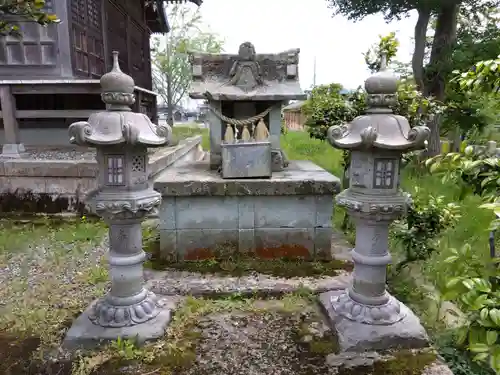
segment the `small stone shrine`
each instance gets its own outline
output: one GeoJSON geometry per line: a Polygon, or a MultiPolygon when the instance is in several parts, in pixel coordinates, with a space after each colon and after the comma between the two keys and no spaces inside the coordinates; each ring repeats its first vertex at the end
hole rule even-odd
{"type": "Polygon", "coordinates": [[[331,253],[333,195],[340,191],[340,183],[337,178],[309,161],[288,161],[280,146],[282,103],[292,99],[307,99],[298,82],[298,49],[276,54],[256,54],[253,44],[246,42],[241,45],[237,55],[223,54],[193,54],[191,58],[193,79],[189,95],[195,99],[207,99],[209,108],[208,119],[210,130],[210,160],[183,164],[166,170],[156,178],[155,189],[162,193],[163,199],[160,211],[161,256],[169,260],[188,260],[239,255],[268,258],[291,257],[313,259],[330,259],[331,253]]]}
{"type": "Polygon", "coordinates": [[[351,151],[350,176],[350,187],[336,197],[337,203],[346,208],[356,227],[355,247],[352,252],[354,267],[352,283],[348,290],[327,292],[319,297],[336,330],[341,351],[380,350],[399,347],[408,348],[419,348],[427,345],[427,336],[417,317],[403,304],[386,291],[386,269],[391,260],[388,250],[389,224],[405,213],[410,197],[399,189],[401,154],[416,149],[423,149],[430,134],[428,127],[418,126],[411,128],[406,118],[392,113],[391,107],[397,103],[398,80],[395,75],[385,70],[385,57],[382,58],[382,70],[365,81],[368,108],[365,115],[357,117],[348,125],[331,127],[328,132],[328,140],[333,147],[351,151]]]}
{"type": "Polygon", "coordinates": [[[280,146],[281,122],[281,108],[288,100],[307,99],[300,87],[298,77],[298,68],[299,50],[296,49],[277,54],[256,54],[253,44],[247,42],[240,44],[238,55],[222,54],[192,54],[192,65],[193,83],[189,94],[192,99],[207,99],[210,112],[209,122],[211,151],[210,158],[211,169],[220,169],[223,178],[271,177],[272,172],[280,171],[288,165],[288,161],[280,146]]]}
{"type": "Polygon", "coordinates": [[[154,191],[148,179],[148,147],[157,147],[166,145],[170,141],[171,131],[170,127],[154,125],[146,115],[132,112],[130,106],[135,102],[133,78],[121,72],[118,61],[118,52],[113,52],[114,62],[112,71],[101,77],[102,99],[108,110],[91,115],[88,122],[82,121],[74,123],[69,127],[70,142],[79,145],[97,148],[97,161],[99,168],[99,187],[87,196],[87,202],[93,211],[103,218],[109,224],[109,257],[111,288],[106,296],[94,302],[74,323],[67,334],[64,343],[66,347],[91,346],[107,340],[114,340],[118,337],[136,339],[140,342],[162,336],[171,316],[170,312],[153,293],[144,288],[143,271],[143,263],[146,255],[142,248],[141,222],[160,205],[161,195],[154,191]]]}

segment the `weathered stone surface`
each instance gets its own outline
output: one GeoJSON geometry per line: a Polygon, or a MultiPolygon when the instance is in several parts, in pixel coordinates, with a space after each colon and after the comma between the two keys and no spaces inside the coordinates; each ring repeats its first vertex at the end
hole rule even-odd
{"type": "Polygon", "coordinates": [[[309,161],[294,161],[286,171],[275,173],[271,179],[224,180],[214,171],[210,171],[207,163],[194,163],[172,168],[162,173],[155,182],[156,190],[164,193],[160,210],[160,248],[163,257],[167,259],[199,259],[211,257],[224,251],[232,254],[241,253],[265,258],[282,257],[297,257],[323,259],[330,259],[333,206],[333,195],[340,189],[340,181],[335,177],[309,161]]]}
{"type": "MultiPolygon", "coordinates": [[[[217,229],[200,227],[202,228],[178,229],[160,229],[160,251],[163,258],[184,260],[205,259],[216,256],[222,258],[228,255],[243,254],[263,258],[293,257],[300,258],[331,259],[331,238],[332,228],[288,228],[284,227],[270,228],[255,228],[249,229],[229,228],[217,229]]],[[[236,220],[232,225],[238,225],[236,220]]],[[[215,219],[214,224],[219,222],[215,219]]]]}
{"type": "Polygon", "coordinates": [[[371,372],[369,368],[380,367],[387,367],[387,369],[394,368],[390,374],[400,374],[399,370],[405,366],[418,366],[418,369],[407,367],[407,373],[423,375],[453,375],[450,369],[438,358],[436,352],[431,348],[423,348],[425,349],[407,350],[408,349],[379,352],[374,351],[358,352],[351,352],[333,353],[326,356],[326,363],[337,371],[336,373],[360,374],[364,371],[364,373],[377,375],[383,371],[371,372]],[[437,358],[430,363],[425,364],[434,357],[437,358]]]}
{"type": "Polygon", "coordinates": [[[342,291],[331,291],[323,293],[319,296],[320,303],[330,322],[337,332],[338,339],[341,352],[347,352],[352,351],[357,352],[375,350],[382,350],[400,348],[416,349],[427,347],[429,343],[428,337],[418,318],[402,303],[401,308],[405,315],[405,318],[398,322],[390,325],[379,325],[365,324],[352,321],[339,315],[332,309],[331,298],[339,295],[342,291]]]}
{"type": "Polygon", "coordinates": [[[421,374],[424,375],[454,375],[450,368],[445,364],[439,360],[437,360],[437,361],[425,368],[423,373],[421,374]]]}
{"type": "Polygon", "coordinates": [[[250,310],[213,313],[203,317],[197,322],[195,330],[199,337],[196,347],[196,357],[191,367],[179,370],[179,375],[217,375],[221,374],[234,375],[330,375],[334,374],[325,361],[326,354],[335,350],[335,346],[331,341],[331,331],[321,322],[321,316],[308,306],[304,306],[305,301],[297,300],[296,306],[286,306],[282,301],[256,301],[250,310]],[[315,351],[311,349],[317,347],[322,349],[315,351]]]}
{"type": "Polygon", "coordinates": [[[307,99],[300,86],[298,78],[299,49],[293,49],[276,54],[256,54],[254,46],[247,41],[241,45],[238,54],[209,54],[195,53],[192,57],[192,69],[193,81],[189,90],[190,97],[194,99],[206,99],[209,93],[209,99],[218,101],[251,100],[265,100],[278,101],[298,99],[307,99]]]}
{"type": "Polygon", "coordinates": [[[222,294],[244,294],[253,295],[256,293],[275,295],[292,292],[301,288],[306,288],[318,293],[330,290],[342,290],[346,288],[351,278],[347,272],[340,271],[339,276],[321,277],[316,278],[310,277],[305,277],[283,278],[266,275],[258,274],[246,276],[234,277],[203,274],[172,270],[162,271],[144,270],[148,289],[159,295],[189,295],[196,296],[222,294]]]}
{"type": "Polygon", "coordinates": [[[243,180],[231,179],[223,180],[216,171],[210,169],[207,161],[167,169],[155,179],[155,190],[159,191],[164,197],[173,196],[179,197],[186,196],[267,196],[292,195],[326,195],[337,194],[340,190],[340,180],[326,171],[320,168],[310,161],[291,161],[287,169],[281,172],[274,172],[271,179],[253,179],[243,180]]]}
{"type": "Polygon", "coordinates": [[[90,305],[73,323],[71,327],[67,332],[61,347],[69,350],[88,349],[97,347],[115,340],[119,337],[126,339],[137,340],[138,344],[143,344],[148,341],[157,339],[163,336],[167,327],[171,320],[172,313],[180,299],[177,297],[173,296],[168,298],[163,298],[163,307],[159,314],[153,319],[141,324],[119,328],[102,327],[92,323],[89,317],[91,315],[93,306],[97,301],[90,305]]]}
{"type": "MultiPolygon", "coordinates": [[[[0,176],[13,177],[44,177],[42,178],[55,177],[68,178],[70,177],[95,179],[98,174],[97,162],[84,159],[80,160],[57,160],[47,159],[43,160],[33,159],[16,159],[14,160],[0,160],[0,176]]],[[[182,159],[187,154],[196,150],[201,141],[201,136],[196,136],[182,141],[177,146],[171,147],[164,147],[151,154],[149,160],[150,178],[175,162],[182,159]]],[[[190,157],[189,161],[193,160],[190,157]]]]}
{"type": "MultiPolygon", "coordinates": [[[[86,159],[76,160],[53,160],[18,159],[0,161],[0,212],[48,213],[71,212],[80,212],[85,208],[84,199],[87,193],[97,187],[97,163],[86,159]]],[[[149,165],[150,170],[149,177],[154,179],[157,173],[164,169],[177,164],[199,159],[203,154],[198,148],[201,142],[201,135],[180,142],[178,146],[162,148],[150,156],[149,165]]]]}

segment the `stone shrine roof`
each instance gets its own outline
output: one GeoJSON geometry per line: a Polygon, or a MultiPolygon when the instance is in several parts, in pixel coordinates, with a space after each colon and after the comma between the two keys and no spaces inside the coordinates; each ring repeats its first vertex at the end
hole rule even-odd
{"type": "Polygon", "coordinates": [[[189,96],[194,99],[229,100],[233,101],[256,100],[274,100],[278,101],[291,100],[303,100],[308,99],[300,86],[298,76],[299,49],[294,49],[275,54],[256,54],[254,47],[251,43],[247,42],[241,45],[238,54],[214,54],[192,53],[191,58],[193,81],[189,91],[189,96]]]}

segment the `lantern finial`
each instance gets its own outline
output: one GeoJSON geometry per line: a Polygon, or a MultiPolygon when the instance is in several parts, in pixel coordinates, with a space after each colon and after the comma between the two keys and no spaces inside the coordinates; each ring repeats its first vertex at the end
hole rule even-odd
{"type": "Polygon", "coordinates": [[[117,51],[113,51],[113,66],[111,71],[103,75],[100,80],[102,91],[101,97],[104,103],[110,105],[109,110],[130,110],[129,106],[135,103],[134,89],[135,85],[133,78],[122,72],[119,63],[119,54],[117,51]]]}
{"type": "Polygon", "coordinates": [[[367,98],[368,112],[373,111],[380,112],[381,110],[385,112],[390,112],[389,107],[397,103],[397,99],[398,79],[396,75],[387,69],[387,55],[382,52],[381,59],[380,70],[365,81],[365,89],[368,95],[367,98]]]}

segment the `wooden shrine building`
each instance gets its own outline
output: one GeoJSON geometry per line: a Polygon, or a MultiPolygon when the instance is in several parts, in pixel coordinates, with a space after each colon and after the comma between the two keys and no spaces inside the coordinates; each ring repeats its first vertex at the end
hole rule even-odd
{"type": "MultiPolygon", "coordinates": [[[[46,0],[47,11],[57,14],[60,24],[43,27],[33,22],[19,21],[22,38],[12,36],[0,37],[0,103],[1,109],[0,142],[3,146],[2,155],[6,157],[16,157],[25,150],[23,144],[56,146],[68,143],[67,126],[72,122],[85,119],[93,112],[104,108],[100,96],[99,77],[111,69],[112,61],[112,51],[118,51],[122,70],[134,78],[136,86],[136,102],[132,110],[148,114],[153,121],[157,121],[156,95],[152,90],[152,79],[150,49],[150,36],[154,33],[167,33],[170,27],[162,4],[187,2],[184,0],[46,0]]],[[[188,0],[200,6],[201,0],[188,0]]]]}

